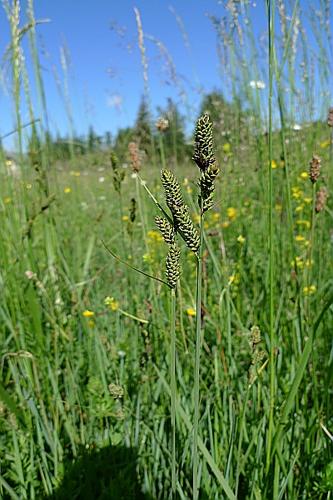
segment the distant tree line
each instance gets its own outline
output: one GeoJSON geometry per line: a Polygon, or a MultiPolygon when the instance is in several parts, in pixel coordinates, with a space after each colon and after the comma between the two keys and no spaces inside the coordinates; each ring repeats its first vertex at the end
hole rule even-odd
{"type": "MultiPolygon", "coordinates": [[[[52,136],[48,131],[44,136],[43,141],[37,137],[35,129],[32,134],[28,146],[28,153],[33,154],[43,147],[47,148],[48,158],[52,161],[63,161],[82,155],[95,155],[112,150],[121,162],[125,162],[128,157],[128,144],[135,141],[139,148],[148,158],[160,161],[161,154],[169,164],[177,164],[190,156],[192,150],[191,137],[187,136],[185,118],[174,101],[169,97],[165,107],[158,107],[155,120],[153,120],[146,100],[142,97],[138,110],[134,126],[119,129],[113,137],[108,130],[102,135],[97,134],[91,124],[86,136],[78,136],[72,137],[56,135],[52,136]]],[[[214,135],[217,148],[221,147],[233,137],[242,137],[238,130],[243,130],[246,136],[249,122],[246,112],[242,110],[239,102],[228,102],[220,91],[214,91],[204,96],[198,113],[208,112],[213,122],[215,131],[214,135]]]]}

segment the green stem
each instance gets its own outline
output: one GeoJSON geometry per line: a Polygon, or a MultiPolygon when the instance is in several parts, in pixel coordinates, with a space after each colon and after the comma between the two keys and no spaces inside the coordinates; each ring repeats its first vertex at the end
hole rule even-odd
{"type": "Polygon", "coordinates": [[[195,357],[194,391],[194,413],[193,436],[193,499],[197,500],[199,495],[198,484],[198,440],[199,418],[199,407],[200,385],[200,359],[202,336],[201,310],[202,282],[202,266],[203,244],[203,221],[202,210],[200,210],[200,242],[199,253],[197,261],[196,280],[196,334],[195,357]]]}
{"type": "Polygon", "coordinates": [[[162,167],[164,169],[166,169],[166,164],[164,148],[163,138],[161,132],[159,135],[159,140],[160,152],[162,167]]]}
{"type": "Polygon", "coordinates": [[[273,172],[271,167],[271,163],[273,159],[273,142],[272,119],[273,83],[273,62],[274,20],[275,0],[267,0],[268,12],[269,51],[269,95],[268,99],[269,117],[269,163],[268,167],[269,171],[269,232],[268,236],[269,244],[269,326],[270,348],[269,362],[270,370],[270,391],[269,420],[267,442],[266,475],[268,474],[271,463],[271,453],[274,428],[274,413],[276,380],[275,367],[275,345],[276,341],[275,337],[274,320],[274,245],[273,222],[273,172]]]}
{"type": "Polygon", "coordinates": [[[138,206],[142,229],[143,238],[147,253],[148,251],[146,230],[146,223],[145,216],[143,208],[142,203],[140,192],[140,184],[141,180],[137,175],[135,179],[136,183],[136,190],[138,206]]]}
{"type": "Polygon", "coordinates": [[[239,438],[237,452],[237,466],[236,470],[235,491],[236,498],[238,494],[239,482],[240,474],[242,466],[242,459],[241,455],[243,439],[243,431],[245,424],[245,419],[246,411],[248,403],[250,386],[248,382],[247,385],[246,392],[245,396],[240,419],[239,430],[239,438]]]}
{"type": "MultiPolygon", "coordinates": [[[[313,274],[312,271],[312,264],[314,252],[314,245],[315,239],[314,241],[315,231],[315,218],[316,214],[315,210],[316,200],[316,183],[312,183],[312,203],[311,222],[311,226],[310,239],[308,257],[309,265],[307,271],[306,279],[306,283],[307,287],[310,287],[313,274]]],[[[306,309],[306,316],[308,322],[309,320],[310,308],[309,297],[307,297],[305,311],[306,309]]]]}
{"type": "Polygon", "coordinates": [[[170,316],[171,330],[171,335],[170,356],[171,360],[170,365],[170,373],[171,401],[171,418],[172,440],[172,498],[175,499],[176,497],[176,486],[177,482],[176,471],[176,400],[177,396],[176,377],[176,334],[175,330],[176,314],[176,294],[175,289],[171,289],[171,312],[170,316]]]}

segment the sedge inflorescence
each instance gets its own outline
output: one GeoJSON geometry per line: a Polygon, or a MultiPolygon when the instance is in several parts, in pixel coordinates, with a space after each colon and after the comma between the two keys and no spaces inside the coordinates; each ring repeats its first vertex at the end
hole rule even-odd
{"type": "Polygon", "coordinates": [[[201,176],[199,182],[200,191],[199,196],[199,205],[203,214],[213,206],[213,195],[215,188],[215,181],[219,171],[213,147],[213,138],[212,123],[208,114],[205,114],[200,117],[197,123],[195,133],[195,150],[192,159],[197,165],[201,172],[201,176]]]}
{"type": "MultiPolygon", "coordinates": [[[[169,246],[169,250],[166,261],[166,274],[167,282],[171,288],[175,288],[180,275],[180,250],[175,239],[178,233],[189,249],[196,254],[198,254],[200,243],[200,238],[199,233],[191,217],[189,208],[183,198],[181,187],[176,177],[172,171],[165,169],[161,173],[161,179],[165,194],[165,200],[170,212],[168,219],[161,217],[156,217],[155,222],[162,235],[165,242],[169,246]]],[[[199,203],[201,216],[213,205],[213,194],[215,187],[215,181],[219,171],[213,148],[213,144],[212,123],[208,115],[206,113],[198,119],[195,134],[195,146],[194,153],[192,158],[199,168],[201,175],[199,181],[199,203]]]]}

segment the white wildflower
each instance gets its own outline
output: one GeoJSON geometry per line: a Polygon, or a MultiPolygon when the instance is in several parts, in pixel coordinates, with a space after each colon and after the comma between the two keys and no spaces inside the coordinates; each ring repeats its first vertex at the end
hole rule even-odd
{"type": "Polygon", "coordinates": [[[251,88],[260,90],[265,89],[266,86],[264,82],[260,80],[256,81],[255,80],[251,80],[249,84],[251,88]]]}

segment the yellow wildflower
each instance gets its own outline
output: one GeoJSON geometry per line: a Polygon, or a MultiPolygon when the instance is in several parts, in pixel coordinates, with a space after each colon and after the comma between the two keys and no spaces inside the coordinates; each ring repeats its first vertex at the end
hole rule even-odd
{"type": "Polygon", "coordinates": [[[154,260],[153,255],[152,253],[145,253],[142,257],[143,261],[149,264],[152,264],[154,260]]]}
{"type": "Polygon", "coordinates": [[[237,238],[237,241],[241,244],[245,244],[243,243],[247,240],[246,239],[243,235],[239,235],[237,238]]]}
{"type": "Polygon", "coordinates": [[[299,177],[303,180],[307,180],[309,177],[309,176],[308,172],[305,171],[301,172],[301,173],[299,177]]]}
{"type": "Polygon", "coordinates": [[[299,226],[303,226],[307,228],[308,229],[309,229],[311,225],[310,221],[306,220],[297,220],[296,223],[299,226]]]}
{"type": "Polygon", "coordinates": [[[228,281],[228,285],[238,285],[240,281],[240,277],[239,273],[235,273],[235,274],[229,276],[228,281]]]}
{"type": "Polygon", "coordinates": [[[190,307],[191,308],[187,308],[186,311],[187,315],[191,317],[196,316],[196,312],[195,309],[190,307]]]}
{"type": "Polygon", "coordinates": [[[129,220],[129,216],[125,215],[123,216],[122,217],[122,221],[127,222],[129,220]]]}
{"type": "Polygon", "coordinates": [[[281,204],[277,204],[275,205],[275,209],[277,212],[281,212],[282,210],[282,205],[281,204]]]}
{"type": "Polygon", "coordinates": [[[5,197],[3,201],[4,201],[4,204],[8,204],[11,203],[12,200],[11,197],[5,197]]]}
{"type": "Polygon", "coordinates": [[[296,268],[302,269],[304,265],[304,263],[301,257],[300,256],[296,256],[295,261],[294,259],[291,263],[291,267],[298,267],[296,268]]]}
{"type": "Polygon", "coordinates": [[[295,209],[296,212],[300,212],[304,209],[304,205],[298,205],[295,209]]]}
{"type": "Polygon", "coordinates": [[[65,187],[64,189],[64,193],[67,194],[69,194],[71,192],[71,188],[69,187],[65,187]]]}
{"type": "Polygon", "coordinates": [[[191,194],[192,192],[192,188],[189,186],[187,186],[186,190],[188,194],[191,194]]]}
{"type": "Polygon", "coordinates": [[[161,242],[163,241],[163,237],[159,231],[153,230],[149,230],[147,234],[148,238],[153,242],[161,242]]]}
{"type": "Polygon", "coordinates": [[[312,202],[312,198],[310,197],[304,197],[303,200],[306,204],[311,204],[312,202]]]}
{"type": "Polygon", "coordinates": [[[302,235],[296,235],[295,237],[295,241],[298,242],[303,242],[305,241],[305,237],[302,235]]]}
{"type": "Polygon", "coordinates": [[[195,223],[199,224],[200,220],[200,215],[198,214],[193,214],[193,219],[195,223]]]}
{"type": "Polygon", "coordinates": [[[226,228],[229,227],[230,223],[229,221],[225,221],[223,222],[222,223],[222,228],[226,228]]]}
{"type": "Polygon", "coordinates": [[[326,148],[330,146],[331,142],[331,140],[328,140],[321,142],[320,145],[321,148],[326,148]]]}
{"type": "Polygon", "coordinates": [[[271,163],[271,167],[272,169],[276,169],[278,166],[277,162],[274,160],[272,160],[271,163]]]}
{"type": "Polygon", "coordinates": [[[231,147],[230,143],[227,143],[223,144],[223,152],[227,154],[229,154],[231,150],[231,147]]]}
{"type": "Polygon", "coordinates": [[[92,311],[87,309],[88,310],[83,311],[82,315],[86,318],[90,318],[94,316],[96,314],[92,311]]]}
{"type": "Polygon", "coordinates": [[[311,295],[315,293],[316,291],[316,286],[314,285],[311,285],[303,287],[303,291],[304,295],[311,295]]]}
{"type": "Polygon", "coordinates": [[[109,296],[105,298],[104,303],[107,306],[113,311],[117,311],[119,308],[119,302],[117,301],[112,297],[109,296]]]}
{"type": "Polygon", "coordinates": [[[31,183],[27,183],[26,185],[26,189],[29,190],[32,188],[32,184],[31,183]]]}
{"type": "Polygon", "coordinates": [[[220,219],[220,213],[216,212],[213,212],[211,215],[212,220],[216,222],[220,219]]]}
{"type": "Polygon", "coordinates": [[[292,196],[294,199],[298,199],[302,197],[303,193],[299,187],[297,186],[291,188],[292,194],[292,196]]]}
{"type": "Polygon", "coordinates": [[[227,215],[230,220],[232,220],[236,218],[237,216],[237,210],[233,207],[228,207],[227,210],[227,215]]]}

